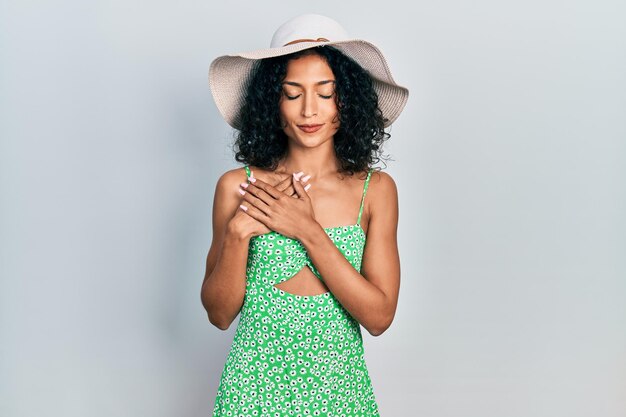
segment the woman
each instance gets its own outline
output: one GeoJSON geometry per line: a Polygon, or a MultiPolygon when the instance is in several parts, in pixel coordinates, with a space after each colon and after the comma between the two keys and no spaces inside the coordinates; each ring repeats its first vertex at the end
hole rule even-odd
{"type": "Polygon", "coordinates": [[[228,123],[238,130],[236,159],[247,165],[224,173],[217,183],[213,211],[213,240],[208,256],[201,297],[211,323],[224,331],[241,312],[235,336],[221,376],[213,416],[379,416],[379,411],[365,362],[360,325],[377,337],[391,325],[397,306],[400,272],[397,244],[398,200],[395,183],[389,175],[370,168],[383,141],[391,136],[383,130],[401,114],[409,92],[394,82],[379,49],[365,41],[349,39],[339,23],[320,15],[303,15],[286,22],[275,32],[270,49],[221,57],[211,63],[210,83],[218,108],[228,123]]]}

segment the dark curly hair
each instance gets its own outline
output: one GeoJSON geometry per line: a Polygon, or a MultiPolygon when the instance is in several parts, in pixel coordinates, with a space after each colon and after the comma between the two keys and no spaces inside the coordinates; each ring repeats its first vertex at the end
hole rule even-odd
{"type": "Polygon", "coordinates": [[[288,139],[281,125],[279,103],[282,92],[282,82],[286,77],[288,61],[309,54],[318,54],[326,60],[335,77],[335,100],[339,113],[340,127],[334,135],[335,152],[340,162],[340,172],[348,173],[363,172],[382,159],[386,159],[382,153],[382,143],[392,135],[384,131],[385,120],[378,104],[378,97],[369,74],[357,63],[334,47],[325,45],[307,49],[287,55],[258,60],[246,87],[245,101],[238,115],[240,129],[235,135],[234,149],[236,161],[272,170],[276,169],[280,160],[286,153],[288,146],[288,139]]]}

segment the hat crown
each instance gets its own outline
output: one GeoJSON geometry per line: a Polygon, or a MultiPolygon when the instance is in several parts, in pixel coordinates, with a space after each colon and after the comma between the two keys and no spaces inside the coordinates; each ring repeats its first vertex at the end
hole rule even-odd
{"type": "Polygon", "coordinates": [[[284,23],[275,31],[270,44],[270,48],[279,48],[291,42],[296,41],[307,40],[313,42],[321,38],[332,42],[350,39],[347,31],[337,22],[329,17],[317,14],[304,14],[293,18],[284,23]]]}

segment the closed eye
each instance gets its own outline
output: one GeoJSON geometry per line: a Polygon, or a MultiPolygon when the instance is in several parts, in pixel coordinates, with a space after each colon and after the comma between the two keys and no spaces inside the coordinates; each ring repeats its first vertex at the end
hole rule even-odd
{"type": "MultiPolygon", "coordinates": [[[[296,96],[289,96],[288,94],[284,93],[287,99],[290,100],[294,100],[301,96],[301,94],[296,96]]],[[[320,97],[324,99],[330,99],[334,96],[332,94],[330,95],[323,95],[319,94],[320,97]]]]}

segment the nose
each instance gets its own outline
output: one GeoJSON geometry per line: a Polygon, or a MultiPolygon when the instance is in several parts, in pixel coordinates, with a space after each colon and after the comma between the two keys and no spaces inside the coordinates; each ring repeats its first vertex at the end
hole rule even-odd
{"type": "Polygon", "coordinates": [[[313,116],[317,114],[317,102],[314,94],[308,93],[304,95],[303,105],[302,112],[302,116],[307,118],[313,116]]]}

